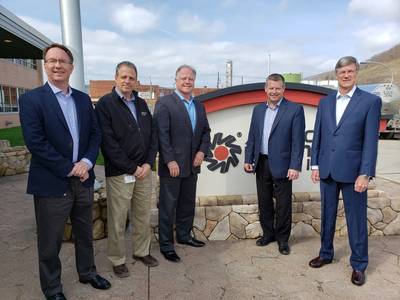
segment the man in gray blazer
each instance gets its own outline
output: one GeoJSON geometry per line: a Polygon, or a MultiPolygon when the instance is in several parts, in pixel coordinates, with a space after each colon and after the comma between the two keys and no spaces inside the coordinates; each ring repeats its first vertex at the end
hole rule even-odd
{"type": "Polygon", "coordinates": [[[196,101],[192,95],[196,74],[195,69],[187,65],[181,65],[176,72],[176,89],[174,93],[161,98],[156,104],[154,118],[158,133],[159,149],[160,155],[158,169],[160,180],[159,211],[159,239],[161,252],[168,261],[179,262],[180,258],[174,250],[173,226],[175,220],[176,235],[178,243],[196,247],[205,246],[204,242],[196,240],[191,235],[195,210],[195,202],[197,178],[204,157],[209,155],[210,149],[210,129],[205,110],[202,104],[196,101]]]}

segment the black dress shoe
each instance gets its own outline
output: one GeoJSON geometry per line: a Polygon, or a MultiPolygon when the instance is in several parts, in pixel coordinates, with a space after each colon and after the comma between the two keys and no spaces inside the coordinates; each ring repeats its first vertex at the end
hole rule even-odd
{"type": "Polygon", "coordinates": [[[174,250],[170,251],[164,251],[166,252],[161,251],[161,252],[165,258],[166,259],[173,262],[178,262],[180,261],[180,257],[178,256],[174,250]]]}
{"type": "Polygon", "coordinates": [[[309,266],[313,268],[319,268],[327,264],[333,263],[332,262],[332,260],[325,260],[319,256],[313,259],[309,262],[309,266]]]}
{"type": "Polygon", "coordinates": [[[62,292],[58,293],[54,295],[46,297],[47,300],[66,300],[66,298],[62,292]]]}
{"type": "Polygon", "coordinates": [[[278,240],[279,252],[284,255],[289,255],[290,253],[290,248],[288,242],[279,242],[278,240]]]}
{"type": "Polygon", "coordinates": [[[80,279],[79,281],[84,284],[88,284],[89,283],[93,288],[98,289],[105,290],[110,288],[111,286],[110,282],[104,278],[97,274],[96,276],[91,279],[87,280],[82,280],[80,279]]]}
{"type": "Polygon", "coordinates": [[[365,282],[365,275],[364,271],[353,270],[351,278],[351,282],[355,285],[360,286],[364,284],[365,282]]]}
{"type": "Polygon", "coordinates": [[[264,236],[260,238],[256,241],[256,245],[259,246],[266,246],[270,243],[276,241],[275,237],[270,237],[268,238],[264,236]]]}
{"type": "Polygon", "coordinates": [[[188,245],[194,247],[201,247],[205,246],[205,243],[201,241],[194,238],[192,238],[187,241],[178,241],[179,244],[183,244],[188,245]]]}

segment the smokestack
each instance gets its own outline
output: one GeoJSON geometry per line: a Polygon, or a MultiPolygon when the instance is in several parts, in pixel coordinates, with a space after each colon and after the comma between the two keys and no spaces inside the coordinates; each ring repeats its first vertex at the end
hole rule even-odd
{"type": "Polygon", "coordinates": [[[233,64],[232,60],[227,60],[226,65],[226,87],[230,87],[232,86],[233,70],[233,64]]]}

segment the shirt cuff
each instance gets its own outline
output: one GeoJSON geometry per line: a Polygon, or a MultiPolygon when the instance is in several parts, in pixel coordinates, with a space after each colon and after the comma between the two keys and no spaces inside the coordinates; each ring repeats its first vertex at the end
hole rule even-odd
{"type": "Polygon", "coordinates": [[[92,163],[89,159],[85,158],[82,158],[81,161],[86,163],[89,167],[88,170],[91,170],[93,168],[93,164],[92,163]]]}
{"type": "Polygon", "coordinates": [[[319,169],[318,165],[312,165],[311,168],[311,170],[319,170],[319,169]]]}

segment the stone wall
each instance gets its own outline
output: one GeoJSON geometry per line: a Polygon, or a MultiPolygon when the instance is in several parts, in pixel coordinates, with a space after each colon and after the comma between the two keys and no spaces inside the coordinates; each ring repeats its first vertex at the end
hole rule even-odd
{"type": "Polygon", "coordinates": [[[11,147],[9,141],[5,140],[0,140],[0,176],[5,176],[18,174],[28,172],[31,155],[25,146],[19,146],[11,147]]]}
{"type": "MultiPolygon", "coordinates": [[[[204,241],[223,240],[253,239],[261,236],[262,232],[259,221],[257,199],[256,195],[238,195],[236,196],[212,196],[196,198],[196,210],[193,229],[193,233],[196,238],[204,241]]],[[[376,190],[372,181],[368,191],[368,229],[369,235],[400,235],[400,197],[390,198],[384,192],[376,190]]],[[[319,193],[294,193],[292,200],[292,239],[319,236],[321,223],[321,205],[319,193]]],[[[104,185],[95,191],[93,210],[93,239],[100,239],[107,236],[107,212],[106,193],[104,185]]],[[[157,202],[158,188],[157,184],[152,193],[151,225],[154,236],[158,241],[158,215],[157,202]]],[[[342,197],[340,196],[338,207],[338,215],[336,225],[336,235],[343,236],[347,235],[347,228],[342,197]]],[[[71,225],[69,220],[65,229],[64,240],[71,240],[71,225]]]]}

